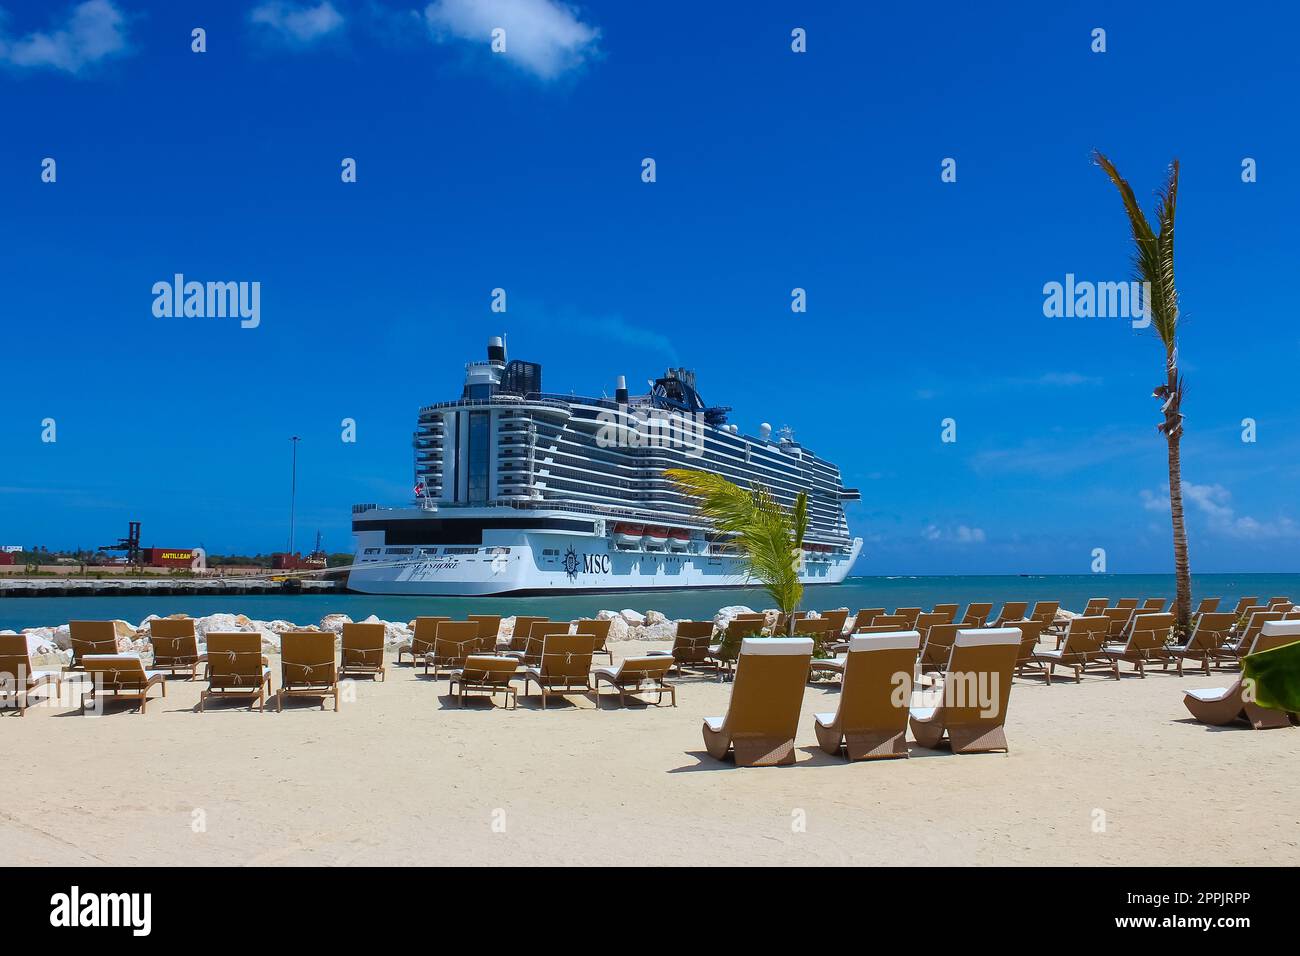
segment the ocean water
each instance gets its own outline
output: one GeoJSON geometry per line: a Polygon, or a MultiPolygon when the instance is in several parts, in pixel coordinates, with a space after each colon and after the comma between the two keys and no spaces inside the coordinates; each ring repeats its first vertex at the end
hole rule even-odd
{"type": "MultiPolygon", "coordinates": [[[[300,625],[315,624],[328,613],[343,613],[358,621],[373,614],[384,620],[407,621],[419,615],[461,616],[469,613],[534,614],[562,620],[591,615],[602,609],[658,610],[671,618],[709,618],[722,606],[745,605],[758,610],[774,604],[761,589],[612,592],[600,594],[531,597],[467,598],[381,596],[354,594],[304,595],[155,596],[15,598],[0,599],[0,630],[59,625],[71,620],[120,618],[137,624],[149,615],[239,613],[258,620],[287,620],[300,625]]],[[[1173,598],[1175,585],[1173,575],[1109,575],[933,576],[853,577],[839,584],[808,588],[802,606],[810,609],[917,606],[928,608],[937,603],[993,601],[996,607],[1009,600],[1059,600],[1064,608],[1079,611],[1091,597],[1173,598]]],[[[1193,598],[1220,597],[1231,608],[1241,596],[1300,598],[1300,574],[1242,574],[1194,575],[1193,598]]]]}

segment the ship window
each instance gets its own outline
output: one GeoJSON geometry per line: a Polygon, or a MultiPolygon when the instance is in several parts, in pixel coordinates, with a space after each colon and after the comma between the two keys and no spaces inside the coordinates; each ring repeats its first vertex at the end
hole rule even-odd
{"type": "Polygon", "coordinates": [[[489,469],[489,446],[490,414],[486,412],[471,412],[469,418],[468,481],[468,502],[473,503],[487,502],[488,497],[489,469]]]}

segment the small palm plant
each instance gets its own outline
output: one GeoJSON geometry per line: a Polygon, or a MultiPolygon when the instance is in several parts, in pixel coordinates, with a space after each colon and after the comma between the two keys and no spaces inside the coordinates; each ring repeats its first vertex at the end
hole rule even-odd
{"type": "Polygon", "coordinates": [[[1179,296],[1174,277],[1174,226],[1178,185],[1179,165],[1177,159],[1172,162],[1165,185],[1159,192],[1156,213],[1158,232],[1153,230],[1127,181],[1122,178],[1114,165],[1101,152],[1094,152],[1095,159],[1119,191],[1127,214],[1136,249],[1134,259],[1136,277],[1143,282],[1148,292],[1147,310],[1165,351],[1165,380],[1154,389],[1153,396],[1161,401],[1162,420],[1157,427],[1166,440],[1176,582],[1176,629],[1183,637],[1191,632],[1191,582],[1181,483],[1180,443],[1183,433],[1183,416],[1181,412],[1185,383],[1178,369],[1177,333],[1179,324],[1179,296]]]}
{"type": "Polygon", "coordinates": [[[746,576],[762,585],[785,616],[789,634],[794,633],[794,614],[802,600],[803,586],[799,578],[803,543],[808,524],[807,493],[799,492],[792,511],[782,507],[765,486],[756,483],[744,488],[715,473],[695,470],[671,469],[664,472],[678,489],[696,499],[696,510],[719,533],[732,535],[742,554],[746,576]]]}

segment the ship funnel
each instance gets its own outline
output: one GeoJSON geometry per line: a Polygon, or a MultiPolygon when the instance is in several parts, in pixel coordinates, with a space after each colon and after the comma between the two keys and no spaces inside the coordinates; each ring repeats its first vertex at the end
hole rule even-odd
{"type": "Polygon", "coordinates": [[[503,338],[499,336],[494,336],[489,339],[487,347],[487,353],[488,361],[505,363],[505,351],[503,338]]]}
{"type": "Polygon", "coordinates": [[[618,404],[627,404],[629,395],[626,383],[625,375],[618,375],[616,382],[616,388],[615,399],[618,404]]]}
{"type": "Polygon", "coordinates": [[[765,422],[760,424],[760,437],[764,440],[770,439],[772,427],[769,423],[765,422]]]}

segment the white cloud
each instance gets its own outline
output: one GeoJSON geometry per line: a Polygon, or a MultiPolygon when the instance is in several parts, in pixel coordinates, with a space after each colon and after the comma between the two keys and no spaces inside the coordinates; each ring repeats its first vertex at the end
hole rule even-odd
{"type": "Polygon", "coordinates": [[[0,62],[23,68],[50,68],[74,74],[102,60],[127,52],[126,18],[110,0],[86,0],[70,9],[65,22],[44,32],[33,32],[13,40],[0,34],[0,62]]]}
{"type": "Polygon", "coordinates": [[[933,542],[941,542],[961,544],[983,544],[986,540],[985,531],[981,528],[960,524],[955,527],[941,528],[933,523],[926,526],[921,533],[926,540],[933,542]]]}
{"type": "MultiPolygon", "coordinates": [[[[1209,530],[1227,536],[1247,540],[1290,538],[1300,536],[1300,527],[1290,518],[1283,516],[1266,523],[1247,515],[1238,516],[1231,502],[1231,492],[1220,483],[1201,485],[1185,482],[1182,486],[1184,500],[1192,510],[1205,516],[1209,530]]],[[[1140,492],[1144,508],[1167,513],[1171,505],[1167,487],[1161,494],[1144,489],[1140,492]]]]}
{"type": "Polygon", "coordinates": [[[281,0],[272,0],[253,9],[249,15],[250,21],[267,28],[284,40],[297,45],[309,45],[340,30],[344,24],[344,18],[330,0],[325,0],[313,6],[281,0]]]}
{"type": "Polygon", "coordinates": [[[581,21],[574,10],[557,0],[435,0],[425,8],[424,17],[431,34],[438,40],[456,39],[480,43],[488,49],[494,28],[505,29],[505,53],[499,54],[521,68],[544,80],[551,80],[580,65],[595,53],[600,30],[581,21]]]}

